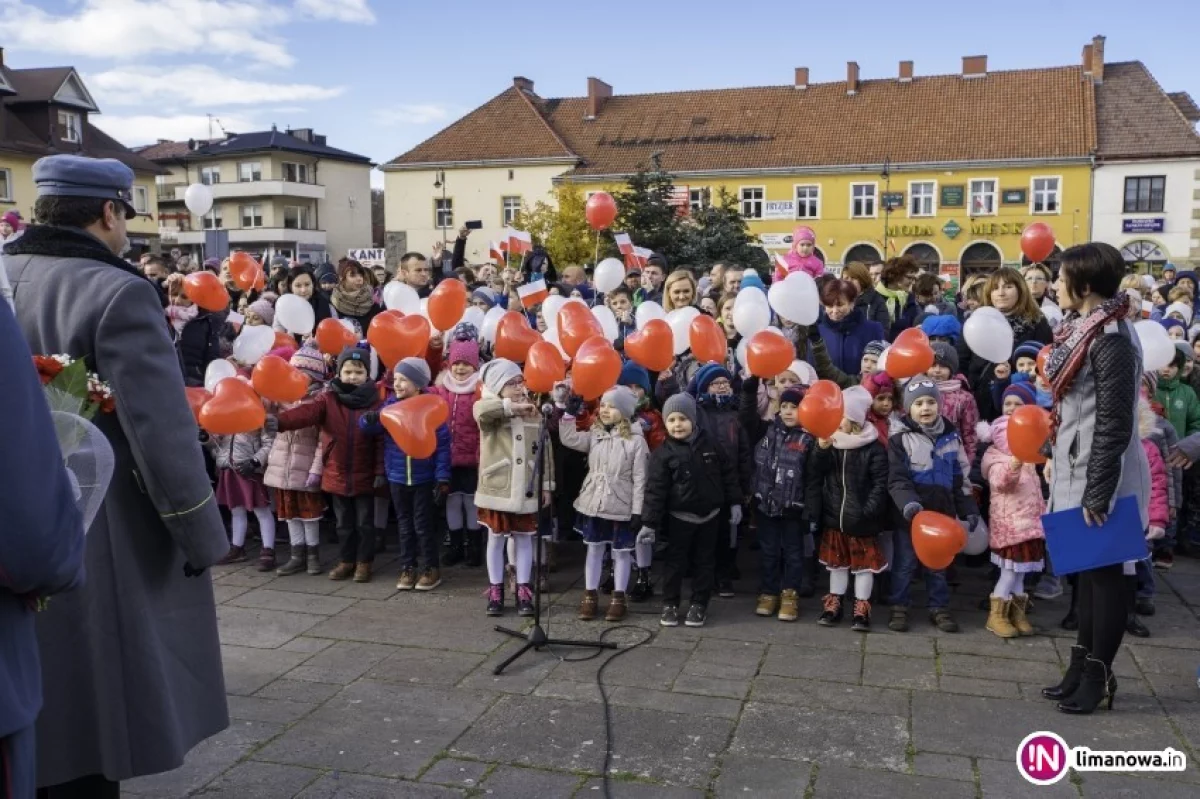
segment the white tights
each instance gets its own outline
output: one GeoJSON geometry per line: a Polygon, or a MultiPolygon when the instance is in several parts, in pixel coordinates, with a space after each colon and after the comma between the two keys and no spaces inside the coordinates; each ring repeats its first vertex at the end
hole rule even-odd
{"type": "Polygon", "coordinates": [[[486,557],[490,584],[499,584],[503,582],[504,574],[505,543],[504,538],[508,538],[515,550],[514,555],[518,584],[527,584],[531,580],[533,559],[533,535],[527,534],[506,536],[489,533],[486,557]]]}
{"type": "MultiPolygon", "coordinates": [[[[868,570],[854,574],[854,595],[857,600],[869,600],[872,592],[874,574],[868,570]]],[[[848,568],[828,569],[830,578],[830,593],[839,596],[844,596],[849,588],[849,579],[850,573],[848,568]]]]}
{"type": "Polygon", "coordinates": [[[319,546],[319,520],[312,520],[292,519],[287,521],[290,543],[293,547],[298,546],[308,546],[312,547],[319,546]]]}
{"type": "MultiPolygon", "coordinates": [[[[587,548],[587,555],[585,563],[585,589],[591,591],[597,591],[600,585],[604,554],[608,544],[604,543],[588,543],[587,548]]],[[[632,569],[632,553],[628,550],[614,550],[612,553],[613,563],[614,591],[625,592],[628,586],[632,569]]]]}
{"type": "Polygon", "coordinates": [[[1011,598],[1014,593],[1024,593],[1017,590],[1022,587],[1023,579],[1023,575],[1013,570],[1005,568],[1001,568],[1001,572],[991,596],[1006,600],[1011,598]]]}
{"type": "MultiPolygon", "coordinates": [[[[262,540],[263,549],[274,549],[276,521],[270,508],[254,508],[254,513],[258,521],[262,540]]],[[[248,514],[246,508],[230,508],[232,544],[238,547],[245,547],[248,526],[248,514]]]]}

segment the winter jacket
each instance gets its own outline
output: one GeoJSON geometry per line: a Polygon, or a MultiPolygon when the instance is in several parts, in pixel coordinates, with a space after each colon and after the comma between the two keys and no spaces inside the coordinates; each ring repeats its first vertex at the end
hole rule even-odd
{"type": "Polygon", "coordinates": [[[473,414],[473,408],[477,398],[477,393],[474,389],[469,393],[456,393],[444,385],[438,385],[430,388],[429,393],[435,394],[445,400],[450,410],[448,421],[451,437],[451,466],[455,468],[461,467],[474,468],[479,465],[480,436],[479,429],[473,414]]]}
{"type": "Polygon", "coordinates": [[[640,425],[650,451],[655,451],[665,440],[667,436],[664,421],[660,412],[652,409],[646,409],[637,412],[635,420],[640,425]]]}
{"type": "Polygon", "coordinates": [[[739,504],[742,496],[734,464],[703,429],[698,429],[686,440],[669,438],[650,457],[642,515],[643,525],[657,531],[663,531],[669,514],[682,513],[704,516],[720,511],[722,507],[739,504]]]}
{"type": "Polygon", "coordinates": [[[883,330],[888,330],[892,325],[885,298],[873,287],[869,287],[857,296],[854,304],[856,309],[862,310],[866,320],[878,323],[883,330]]]}
{"type": "Polygon", "coordinates": [[[898,529],[909,529],[909,523],[901,515],[908,504],[916,503],[923,509],[962,519],[979,513],[966,477],[970,470],[961,439],[954,426],[943,418],[944,431],[933,439],[911,418],[905,418],[889,439],[889,466],[888,487],[897,515],[898,529]]]}
{"type": "Polygon", "coordinates": [[[324,446],[324,461],[321,487],[324,492],[340,496],[360,496],[373,494],[375,479],[384,475],[383,460],[384,446],[380,439],[364,433],[358,428],[362,415],[371,410],[377,410],[380,404],[375,385],[369,382],[357,387],[347,386],[335,379],[321,393],[293,408],[278,414],[278,428],[280,432],[318,426],[323,436],[324,446]]]}
{"type": "Polygon", "coordinates": [[[976,426],[980,419],[976,398],[970,392],[965,377],[958,375],[951,380],[937,383],[941,394],[941,414],[951,422],[958,429],[965,448],[968,462],[974,463],[978,442],[976,426]]]}
{"type": "MultiPolygon", "coordinates": [[[[867,344],[872,341],[884,339],[885,331],[878,323],[866,319],[864,312],[856,307],[843,320],[836,322],[831,322],[822,310],[818,327],[821,337],[825,344],[833,365],[843,372],[856,376],[860,371],[862,355],[867,344]]],[[[809,362],[816,366],[813,353],[809,353],[809,362]]]]}
{"type": "Polygon", "coordinates": [[[589,431],[577,431],[573,416],[564,415],[560,421],[559,434],[562,445],[575,451],[588,453],[588,471],[574,506],[579,513],[587,516],[618,521],[628,521],[632,515],[641,515],[643,508],[649,450],[639,425],[633,425],[627,438],[617,429],[606,430],[603,426],[595,426],[589,431]]]}
{"type": "MultiPolygon", "coordinates": [[[[403,451],[377,418],[369,424],[365,415],[359,421],[360,431],[369,436],[379,436],[383,437],[384,463],[384,473],[389,483],[407,486],[427,485],[437,482],[449,482],[451,475],[451,433],[448,424],[443,423],[436,429],[436,448],[434,454],[427,458],[413,458],[403,451]]],[[[400,401],[390,396],[383,407],[395,404],[400,401]]]]}
{"type": "Polygon", "coordinates": [[[753,462],[749,436],[739,422],[737,395],[723,400],[719,408],[716,399],[708,395],[701,395],[697,402],[699,427],[707,432],[713,442],[722,449],[728,459],[734,466],[742,497],[748,496],[751,492],[753,476],[753,462]]]}
{"type": "MultiPolygon", "coordinates": [[[[324,444],[318,426],[276,433],[268,458],[263,483],[270,487],[284,490],[318,492],[320,488],[308,488],[307,481],[310,476],[321,477],[324,469],[324,444]]],[[[298,407],[301,403],[287,405],[287,409],[298,407]]]]}
{"type": "Polygon", "coordinates": [[[1171,379],[1160,378],[1154,399],[1162,405],[1166,417],[1181,439],[1200,431],[1200,401],[1191,387],[1177,376],[1171,379]]]}
{"type": "Polygon", "coordinates": [[[215,314],[201,309],[195,318],[185,324],[181,332],[175,335],[174,341],[183,369],[185,384],[190,387],[204,386],[205,372],[210,362],[221,358],[221,343],[220,335],[225,323],[224,314],[215,314]]]}
{"type": "Polygon", "coordinates": [[[771,517],[800,517],[805,513],[806,465],[809,450],[816,444],[814,438],[799,426],[788,427],[777,417],[770,424],[754,449],[754,472],[753,493],[759,512],[771,517]]]}
{"type": "Polygon", "coordinates": [[[819,521],[823,529],[836,529],[851,537],[868,537],[877,535],[887,526],[890,502],[888,494],[888,456],[875,427],[867,425],[860,434],[835,433],[832,444],[827,450],[817,446],[810,452],[808,483],[810,514],[819,521]]]}
{"type": "Polygon", "coordinates": [[[254,474],[263,475],[276,435],[260,429],[251,432],[232,435],[210,435],[207,445],[214,458],[217,468],[222,469],[229,469],[256,459],[259,465],[254,474]]]}
{"type": "Polygon", "coordinates": [[[1022,464],[1016,472],[1010,466],[1012,457],[1007,438],[1008,417],[1001,416],[991,425],[992,445],[983,455],[981,469],[990,489],[989,520],[989,545],[993,550],[1044,537],[1041,518],[1045,511],[1040,478],[1034,464],[1022,464]]]}
{"type": "Polygon", "coordinates": [[[478,508],[518,514],[537,513],[541,504],[541,492],[532,483],[537,457],[542,459],[542,491],[553,491],[555,486],[552,447],[547,439],[544,452],[537,453],[537,447],[542,417],[525,418],[512,415],[510,400],[502,399],[485,387],[472,410],[480,430],[479,482],[474,502],[478,508]]]}
{"type": "Polygon", "coordinates": [[[1167,497],[1169,480],[1167,467],[1156,444],[1151,439],[1142,439],[1142,445],[1148,459],[1151,481],[1151,492],[1148,503],[1148,510],[1149,526],[1165,528],[1170,524],[1169,505],[1167,497]]]}

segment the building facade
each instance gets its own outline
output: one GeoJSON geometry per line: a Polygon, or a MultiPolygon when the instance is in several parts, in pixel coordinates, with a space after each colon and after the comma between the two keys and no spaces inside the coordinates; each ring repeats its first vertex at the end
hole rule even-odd
{"type": "Polygon", "coordinates": [[[127,223],[133,256],[158,247],[158,210],[154,179],[164,170],[113,139],[92,124],[91,117],[100,112],[82,80],[72,67],[18,69],[7,66],[0,47],[0,214],[16,209],[26,221],[32,221],[36,196],[31,167],[39,158],[56,154],[72,154],[100,158],[115,158],[134,170],[133,202],[138,215],[127,223]]]}
{"type": "Polygon", "coordinates": [[[224,256],[211,231],[226,231],[228,249],[247,251],[264,260],[277,255],[306,262],[318,263],[343,257],[350,249],[371,246],[370,171],[373,165],[368,158],[327,146],[325,138],[306,129],[283,131],[274,130],[244,134],[231,133],[216,141],[161,142],[142,149],[140,154],[163,167],[168,173],[159,177],[154,191],[161,209],[161,235],[165,247],[176,247],[197,257],[224,256]],[[194,182],[208,185],[215,200],[211,211],[202,217],[191,215],[184,202],[185,189],[194,182]]]}

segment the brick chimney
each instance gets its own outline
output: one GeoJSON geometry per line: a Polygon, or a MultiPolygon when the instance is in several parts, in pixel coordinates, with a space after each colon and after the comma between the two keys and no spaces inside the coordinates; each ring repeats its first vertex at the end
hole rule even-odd
{"type": "Polygon", "coordinates": [[[1093,80],[1097,84],[1102,83],[1104,78],[1104,50],[1106,38],[1102,35],[1098,35],[1093,38],[1091,48],[1091,72],[1093,80]]]}
{"type": "Polygon", "coordinates": [[[914,62],[909,60],[899,62],[899,81],[903,83],[912,82],[914,69],[914,62]]]}
{"type": "Polygon", "coordinates": [[[797,67],[795,70],[795,79],[794,88],[800,90],[807,89],[809,82],[809,69],[806,67],[797,67]]]}
{"type": "Polygon", "coordinates": [[[1091,43],[1084,45],[1082,52],[1082,70],[1084,75],[1091,76],[1091,64],[1093,53],[1093,48],[1091,43]]]}
{"type": "Polygon", "coordinates": [[[987,55],[979,55],[977,56],[964,56],[962,59],[962,74],[964,78],[974,78],[985,77],[987,73],[987,55]]]}
{"type": "Polygon", "coordinates": [[[513,85],[520,91],[530,94],[534,94],[534,82],[527,78],[520,76],[513,77],[513,85]]]}
{"type": "Polygon", "coordinates": [[[853,96],[858,92],[859,86],[859,65],[854,60],[847,63],[847,77],[846,86],[847,95],[853,96]]]}
{"type": "Polygon", "coordinates": [[[587,92],[588,102],[586,119],[593,120],[599,115],[606,102],[612,95],[612,86],[597,78],[588,77],[587,92]]]}

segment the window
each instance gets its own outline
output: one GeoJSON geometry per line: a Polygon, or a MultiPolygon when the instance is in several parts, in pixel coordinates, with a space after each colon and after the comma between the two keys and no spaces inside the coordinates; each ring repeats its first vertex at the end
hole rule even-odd
{"type": "Polygon", "coordinates": [[[851,218],[873,217],[877,216],[876,207],[877,184],[873,183],[851,184],[851,218]]]}
{"type": "Polygon", "coordinates": [[[708,206],[709,197],[709,193],[708,189],[702,188],[691,188],[689,191],[689,212],[694,214],[702,210],[708,206]]]}
{"type": "Polygon", "coordinates": [[[765,192],[765,187],[748,187],[740,189],[741,213],[742,217],[748,219],[761,219],[763,215],[763,203],[765,192]]]}
{"type": "Polygon", "coordinates": [[[1031,213],[1038,214],[1060,213],[1060,203],[1059,199],[1060,181],[1059,177],[1033,177],[1032,182],[1032,202],[1031,213]]]}
{"type": "Polygon", "coordinates": [[[202,167],[200,170],[200,182],[206,185],[212,185],[221,183],[220,175],[220,171],[219,167],[214,166],[210,167],[202,167]]]}
{"type": "Polygon", "coordinates": [[[140,186],[133,186],[132,192],[133,207],[138,214],[148,214],[148,191],[146,187],[140,186]]]}
{"type": "Polygon", "coordinates": [[[796,219],[817,219],[820,215],[820,185],[800,185],[795,187],[796,219]]]}
{"type": "Polygon", "coordinates": [[[449,228],[453,227],[453,202],[452,198],[447,198],[443,199],[439,198],[434,200],[435,219],[434,222],[434,228],[449,228]]]}
{"type": "Polygon", "coordinates": [[[0,169],[0,201],[5,201],[10,202],[14,201],[13,188],[13,181],[11,169],[0,169]]]}
{"type": "Polygon", "coordinates": [[[284,206],[284,228],[291,229],[310,229],[309,218],[309,208],[302,206],[284,206]]]}
{"type": "Polygon", "coordinates": [[[57,115],[59,136],[64,142],[80,143],[82,139],[81,130],[81,119],[79,114],[74,112],[59,110],[57,115]]]}
{"type": "Polygon", "coordinates": [[[1126,177],[1123,213],[1156,212],[1163,212],[1164,208],[1165,182],[1165,176],[1151,176],[1147,177],[1126,177]]]}
{"type": "Polygon", "coordinates": [[[262,179],[261,162],[244,162],[239,165],[239,182],[246,182],[259,181],[262,179]]]}
{"type": "Polygon", "coordinates": [[[215,207],[211,211],[203,217],[203,229],[219,229],[223,227],[223,223],[220,210],[219,208],[215,207]]]}
{"type": "Polygon", "coordinates": [[[997,181],[993,179],[970,180],[969,189],[969,216],[994,215],[997,211],[997,181]]]}
{"type": "Polygon", "coordinates": [[[936,183],[932,181],[909,182],[909,217],[925,217],[935,215],[935,205],[936,183]]]}
{"type": "Polygon", "coordinates": [[[506,196],[502,198],[502,225],[509,226],[513,224],[518,214],[521,210],[521,197],[517,196],[506,196]]]}
{"type": "Polygon", "coordinates": [[[306,183],[310,182],[308,176],[309,172],[307,164],[288,162],[283,162],[284,180],[288,182],[306,183]]]}
{"type": "Polygon", "coordinates": [[[263,226],[263,222],[261,205],[256,204],[240,206],[240,215],[242,228],[255,228],[263,226]]]}

